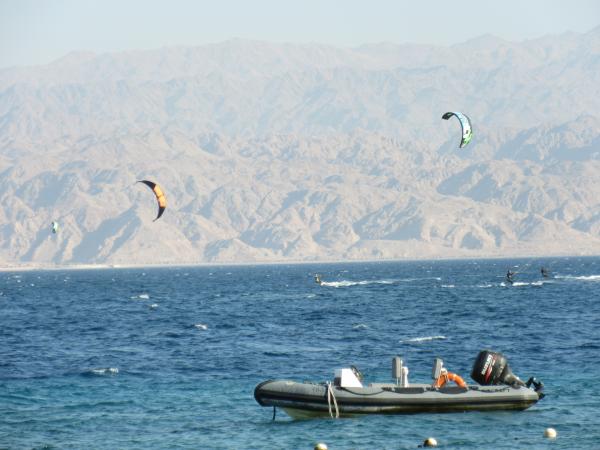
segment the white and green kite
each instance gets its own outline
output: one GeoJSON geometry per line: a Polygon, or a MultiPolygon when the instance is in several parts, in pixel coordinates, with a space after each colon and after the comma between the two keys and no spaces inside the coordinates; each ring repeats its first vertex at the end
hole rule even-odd
{"type": "Polygon", "coordinates": [[[451,119],[449,118],[455,115],[460,122],[462,129],[462,136],[459,148],[465,147],[471,140],[472,138],[472,129],[471,122],[468,116],[460,112],[447,112],[441,117],[445,120],[451,119]]]}

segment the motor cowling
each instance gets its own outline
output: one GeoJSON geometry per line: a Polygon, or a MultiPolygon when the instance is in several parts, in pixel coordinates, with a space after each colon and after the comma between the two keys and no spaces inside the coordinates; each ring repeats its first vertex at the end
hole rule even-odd
{"type": "Polygon", "coordinates": [[[512,372],[508,364],[507,358],[501,353],[488,350],[483,350],[478,355],[474,363],[471,374],[471,378],[476,382],[482,385],[495,385],[504,384],[517,387],[526,385],[512,372]]]}

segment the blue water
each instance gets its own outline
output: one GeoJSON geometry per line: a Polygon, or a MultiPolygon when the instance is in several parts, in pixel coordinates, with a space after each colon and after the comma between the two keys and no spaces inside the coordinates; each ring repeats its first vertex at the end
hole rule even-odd
{"type": "Polygon", "coordinates": [[[330,449],[415,449],[427,436],[435,436],[441,448],[550,449],[600,448],[600,388],[600,258],[565,258],[542,260],[500,260],[373,263],[51,271],[0,273],[0,448],[146,449],[151,448],[236,449],[312,449],[316,442],[326,442],[330,449]],[[533,374],[545,382],[547,397],[526,412],[504,412],[370,416],[352,419],[293,421],[280,410],[272,423],[272,409],[260,407],[253,398],[254,386],[270,377],[320,381],[332,380],[334,368],[357,365],[367,381],[391,381],[391,358],[401,354],[414,382],[429,382],[433,358],[442,356],[448,369],[468,379],[473,359],[483,347],[505,352],[515,373],[525,380],[533,374]],[[502,282],[508,266],[519,272],[512,288],[502,282]],[[552,442],[542,438],[545,427],[557,429],[559,438],[552,442]],[[541,283],[540,265],[549,267],[552,277],[541,283]],[[322,273],[325,286],[313,283],[314,272],[322,273]]]}

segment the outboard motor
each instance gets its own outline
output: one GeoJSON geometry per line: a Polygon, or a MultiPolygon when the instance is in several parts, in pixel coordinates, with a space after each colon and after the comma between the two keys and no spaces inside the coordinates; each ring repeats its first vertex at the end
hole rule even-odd
{"type": "Polygon", "coordinates": [[[488,350],[482,350],[475,360],[471,374],[471,378],[478,383],[482,385],[493,385],[506,384],[514,387],[525,386],[525,384],[513,373],[508,364],[506,357],[501,353],[488,350]]]}

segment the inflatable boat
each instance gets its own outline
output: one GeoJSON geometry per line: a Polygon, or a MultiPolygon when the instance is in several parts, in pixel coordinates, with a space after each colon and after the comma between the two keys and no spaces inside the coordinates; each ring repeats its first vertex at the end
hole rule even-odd
{"type": "Polygon", "coordinates": [[[362,384],[362,375],[355,367],[336,369],[333,382],[315,383],[286,380],[268,380],[257,385],[254,391],[255,400],[262,406],[274,407],[273,418],[277,407],[282,408],[293,419],[303,419],[317,417],[340,417],[367,414],[394,414],[398,413],[486,411],[495,410],[525,410],[543,397],[543,384],[532,377],[526,384],[513,374],[504,355],[484,349],[477,357],[470,376],[479,384],[469,385],[459,376],[448,371],[440,358],[434,360],[431,384],[412,384],[408,382],[408,370],[398,356],[393,359],[392,368],[394,383],[373,383],[366,386],[362,384]]]}

